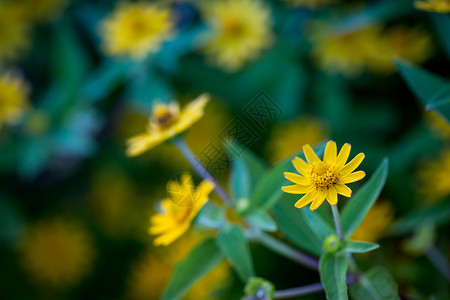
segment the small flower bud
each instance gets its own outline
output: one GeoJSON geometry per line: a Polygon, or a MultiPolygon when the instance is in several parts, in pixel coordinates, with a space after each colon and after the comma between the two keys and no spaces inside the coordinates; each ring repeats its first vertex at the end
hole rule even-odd
{"type": "Polygon", "coordinates": [[[250,206],[250,202],[249,199],[245,198],[239,198],[236,202],[235,211],[240,215],[241,215],[245,214],[248,210],[250,206]]]}
{"type": "Polygon", "coordinates": [[[256,277],[258,278],[250,278],[244,290],[245,291],[245,295],[246,296],[241,299],[250,300],[272,300],[273,298],[274,288],[275,290],[274,285],[270,282],[262,278],[256,277]]]}
{"type": "Polygon", "coordinates": [[[332,234],[325,239],[323,245],[324,250],[329,253],[334,253],[341,249],[341,242],[339,238],[336,234],[332,234]]]}

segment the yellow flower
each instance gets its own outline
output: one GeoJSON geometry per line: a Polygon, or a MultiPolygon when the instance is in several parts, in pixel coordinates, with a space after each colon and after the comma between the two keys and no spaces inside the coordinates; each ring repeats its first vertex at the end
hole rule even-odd
{"type": "Polygon", "coordinates": [[[385,202],[375,203],[369,211],[365,218],[358,229],[354,232],[351,238],[355,240],[371,242],[375,242],[386,234],[394,218],[394,214],[392,205],[386,201],[385,202]]]}
{"type": "Polygon", "coordinates": [[[156,246],[162,245],[167,246],[185,233],[190,227],[191,223],[198,213],[208,200],[209,195],[212,191],[215,183],[205,180],[195,188],[191,175],[184,173],[181,177],[181,183],[174,180],[169,182],[168,187],[169,197],[162,200],[161,206],[162,212],[151,217],[150,221],[151,225],[148,232],[153,235],[160,235],[153,241],[156,246]]]}
{"type": "Polygon", "coordinates": [[[296,152],[305,144],[316,144],[323,140],[327,139],[328,135],[328,129],[322,121],[308,116],[303,116],[294,121],[280,123],[274,127],[270,135],[268,146],[268,150],[267,150],[270,162],[274,163],[280,160],[293,155],[296,152]]]}
{"type": "Polygon", "coordinates": [[[203,50],[208,56],[212,63],[229,72],[235,72],[242,68],[246,62],[251,61],[257,58],[262,50],[269,47],[272,43],[273,39],[271,28],[272,22],[270,12],[259,0],[225,0],[223,1],[212,1],[206,5],[204,10],[206,23],[207,22],[212,26],[212,32],[207,36],[208,40],[203,50]]]}
{"type": "Polygon", "coordinates": [[[0,129],[2,126],[2,124],[8,124],[12,125],[18,123],[29,106],[28,98],[29,94],[29,87],[23,80],[23,79],[14,74],[10,73],[0,73],[0,129]]]}
{"type": "Polygon", "coordinates": [[[79,224],[61,219],[56,219],[51,221],[41,221],[31,226],[24,240],[20,246],[20,250],[22,258],[21,263],[26,272],[38,283],[57,288],[74,286],[90,271],[94,257],[94,250],[91,239],[86,231],[79,224]]]}
{"type": "Polygon", "coordinates": [[[15,59],[28,48],[31,40],[30,34],[31,30],[31,24],[26,17],[21,6],[16,2],[20,1],[0,1],[0,64],[11,61],[15,59]]]}
{"type": "Polygon", "coordinates": [[[358,154],[353,160],[346,164],[351,148],[350,144],[344,144],[338,156],[335,141],[329,141],[326,146],[323,161],[319,159],[309,144],[302,147],[308,163],[296,156],[292,162],[295,168],[300,174],[288,172],[284,172],[284,177],[296,184],[282,187],[283,192],[294,194],[306,194],[294,204],[296,208],[301,208],[312,202],[310,209],[315,210],[322,204],[325,199],[332,205],[336,205],[338,200],[338,194],[351,198],[352,190],[345,185],[359,180],[365,176],[365,172],[361,171],[353,172],[361,163],[365,156],[363,153],[358,154]]]}
{"type": "Polygon", "coordinates": [[[424,201],[424,202],[433,203],[449,195],[450,195],[450,148],[446,148],[437,159],[432,160],[423,165],[418,175],[421,184],[419,184],[421,197],[424,201]]]}
{"type": "Polygon", "coordinates": [[[448,121],[443,117],[437,113],[432,110],[428,110],[430,111],[426,111],[425,115],[427,124],[437,136],[444,140],[450,140],[450,125],[448,121]]]}
{"type": "Polygon", "coordinates": [[[336,0],[282,0],[285,2],[294,6],[301,7],[313,8],[317,8],[323,6],[336,2],[336,0]]]}
{"type": "Polygon", "coordinates": [[[202,94],[190,103],[182,110],[180,111],[178,104],[174,102],[169,105],[157,103],[153,106],[153,110],[147,128],[147,132],[135,136],[128,139],[127,143],[129,147],[126,152],[128,156],[137,156],[171,138],[187,130],[191,125],[199,120],[203,115],[205,106],[209,100],[209,95],[205,94],[202,94]]]}
{"type": "Polygon", "coordinates": [[[142,60],[150,53],[158,52],[163,42],[171,38],[174,25],[169,10],[161,7],[156,4],[141,2],[121,2],[116,8],[114,12],[101,23],[100,31],[103,41],[103,47],[106,54],[113,56],[129,56],[136,60],[142,60]]]}
{"type": "Polygon", "coordinates": [[[421,10],[433,12],[444,13],[450,13],[450,1],[448,0],[425,0],[421,1],[415,1],[414,4],[415,8],[421,10]]]}

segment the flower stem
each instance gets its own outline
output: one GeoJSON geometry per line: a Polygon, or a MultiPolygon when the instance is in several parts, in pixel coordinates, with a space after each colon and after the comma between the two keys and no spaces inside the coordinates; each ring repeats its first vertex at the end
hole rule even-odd
{"type": "Polygon", "coordinates": [[[345,244],[345,238],[343,232],[340,216],[337,206],[338,205],[331,205],[332,212],[337,234],[342,243],[345,244]]]}
{"type": "Polygon", "coordinates": [[[435,247],[437,246],[433,246],[426,251],[426,255],[429,260],[444,277],[450,282],[450,266],[444,255],[435,247]]]}
{"type": "Polygon", "coordinates": [[[299,251],[271,236],[262,232],[258,234],[257,239],[259,242],[268,248],[281,255],[307,267],[314,270],[318,270],[318,260],[310,256],[299,251]]]}
{"type": "Polygon", "coordinates": [[[311,294],[323,290],[323,285],[320,283],[316,283],[310,285],[299,287],[283,290],[276,291],[275,290],[273,299],[282,299],[300,296],[311,294]]]}
{"type": "Polygon", "coordinates": [[[190,149],[185,140],[181,138],[177,138],[174,142],[176,146],[196,172],[205,179],[209,180],[215,183],[214,192],[225,202],[230,202],[230,197],[226,191],[208,171],[205,167],[190,149]]]}

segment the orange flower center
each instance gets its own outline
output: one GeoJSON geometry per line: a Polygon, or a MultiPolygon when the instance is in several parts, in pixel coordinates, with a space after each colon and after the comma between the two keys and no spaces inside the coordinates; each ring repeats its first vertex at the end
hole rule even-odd
{"type": "Polygon", "coordinates": [[[231,18],[226,18],[224,22],[224,31],[227,35],[232,36],[237,36],[241,34],[243,32],[244,28],[244,27],[241,21],[237,19],[233,18],[229,17],[231,18]]]}
{"type": "Polygon", "coordinates": [[[170,107],[166,105],[159,105],[154,108],[152,115],[152,123],[156,125],[157,128],[162,129],[169,127],[175,123],[178,116],[178,113],[170,109],[170,107]]]}
{"type": "Polygon", "coordinates": [[[320,189],[321,190],[328,189],[334,185],[338,182],[338,174],[335,167],[327,163],[321,161],[319,162],[313,163],[310,173],[310,177],[312,182],[316,188],[316,190],[320,189]]]}

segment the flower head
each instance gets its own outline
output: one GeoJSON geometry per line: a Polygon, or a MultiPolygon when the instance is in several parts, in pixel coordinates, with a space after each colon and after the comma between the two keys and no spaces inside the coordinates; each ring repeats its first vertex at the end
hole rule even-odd
{"type": "Polygon", "coordinates": [[[126,152],[128,156],[137,156],[165,141],[186,130],[203,116],[205,106],[209,100],[209,95],[205,94],[202,94],[180,111],[179,107],[177,103],[173,103],[169,105],[160,103],[156,103],[153,107],[152,115],[149,120],[149,124],[147,127],[147,132],[135,136],[128,139],[127,143],[129,147],[126,152]]]}
{"type": "Polygon", "coordinates": [[[444,13],[450,13],[450,0],[424,0],[422,1],[415,1],[414,4],[415,8],[420,10],[433,12],[444,13]]]}
{"type": "Polygon", "coordinates": [[[129,56],[136,60],[142,60],[150,53],[158,52],[163,42],[171,37],[174,25],[171,19],[170,11],[155,4],[143,2],[122,2],[117,7],[114,12],[103,21],[100,28],[105,52],[109,55],[116,56],[129,56]]]}
{"type": "Polygon", "coordinates": [[[23,80],[23,79],[11,73],[0,73],[0,129],[3,124],[17,124],[22,116],[29,105],[28,100],[29,91],[29,87],[23,80]]]}
{"type": "Polygon", "coordinates": [[[394,218],[394,213],[392,205],[386,201],[385,202],[375,203],[369,211],[361,224],[356,231],[352,234],[351,238],[355,240],[371,242],[376,242],[387,233],[388,229],[392,222],[394,218]]]}
{"type": "Polygon", "coordinates": [[[229,72],[235,72],[242,68],[246,62],[253,60],[258,56],[261,50],[267,48],[272,44],[273,36],[270,28],[272,23],[269,9],[264,6],[259,0],[227,0],[223,1],[213,1],[205,7],[205,19],[211,25],[212,30],[204,50],[214,64],[229,72]]]}
{"type": "Polygon", "coordinates": [[[181,176],[181,183],[175,180],[169,182],[168,187],[169,197],[162,200],[161,206],[162,212],[151,217],[151,225],[148,232],[153,235],[159,235],[154,241],[154,245],[168,245],[184,234],[189,228],[193,220],[201,209],[206,203],[214,187],[212,182],[205,180],[196,187],[193,184],[192,178],[189,174],[185,173],[181,176]]]}
{"type": "Polygon", "coordinates": [[[294,194],[306,194],[294,204],[296,208],[301,208],[312,202],[310,209],[315,210],[322,204],[325,199],[332,205],[337,205],[338,194],[350,197],[352,192],[350,188],[345,185],[359,180],[365,176],[365,172],[361,171],[353,172],[361,163],[365,156],[361,153],[348,163],[346,163],[349,156],[351,147],[349,143],[344,145],[338,155],[335,141],[329,141],[326,146],[323,160],[319,159],[309,144],[302,147],[308,163],[296,156],[292,162],[295,168],[300,174],[285,172],[284,176],[295,184],[281,187],[284,192],[294,194]]]}

